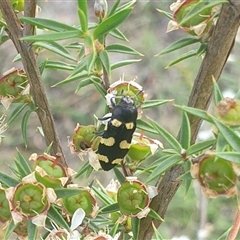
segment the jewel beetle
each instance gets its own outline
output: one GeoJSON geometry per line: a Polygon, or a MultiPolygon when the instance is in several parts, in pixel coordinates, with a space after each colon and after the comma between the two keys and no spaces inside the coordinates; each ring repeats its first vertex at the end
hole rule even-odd
{"type": "Polygon", "coordinates": [[[136,122],[138,114],[138,110],[133,101],[129,96],[123,96],[118,104],[114,105],[113,101],[111,101],[114,107],[111,116],[100,118],[98,120],[108,120],[103,133],[101,134],[101,138],[97,152],[98,158],[101,166],[103,170],[108,171],[115,167],[115,166],[121,162],[128,152],[130,147],[133,134],[136,128],[136,122]]]}

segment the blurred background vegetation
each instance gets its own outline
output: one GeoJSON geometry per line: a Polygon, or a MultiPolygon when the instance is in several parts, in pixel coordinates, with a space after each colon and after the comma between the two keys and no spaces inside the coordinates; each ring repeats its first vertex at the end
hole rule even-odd
{"type": "MultiPolygon", "coordinates": [[[[150,99],[174,99],[173,103],[169,103],[154,109],[144,111],[144,115],[148,115],[169,131],[175,136],[178,132],[182,114],[172,105],[175,103],[179,105],[187,104],[192,85],[201,63],[201,58],[193,58],[182,62],[168,69],[164,69],[170,61],[177,57],[180,53],[176,52],[160,57],[153,57],[162,49],[178,39],[186,37],[186,33],[176,31],[166,34],[168,19],[158,12],[157,8],[169,11],[169,6],[174,1],[154,1],[140,0],[136,5],[126,24],[119,27],[129,39],[129,45],[143,54],[142,60],[138,63],[112,71],[111,81],[114,82],[124,75],[125,80],[131,80],[137,77],[137,82],[141,84],[150,99]]],[[[220,197],[210,200],[204,200],[197,185],[186,194],[184,186],[180,187],[167,212],[165,222],[161,225],[160,230],[163,236],[167,239],[186,235],[190,239],[206,239],[211,240],[216,239],[232,224],[235,214],[237,200],[220,197]],[[206,236],[202,235],[197,236],[200,227],[204,227],[206,231],[206,236]]],[[[94,88],[88,86],[75,93],[78,80],[63,87],[51,87],[68,76],[68,72],[60,71],[45,70],[43,75],[44,83],[56,124],[58,132],[69,166],[78,171],[82,164],[77,156],[71,154],[68,145],[68,136],[71,136],[77,123],[85,125],[94,123],[94,115],[101,117],[105,109],[105,101],[94,88]]],[[[0,146],[0,156],[1,172],[10,173],[8,168],[16,154],[16,146],[27,159],[33,151],[41,155],[46,147],[44,140],[39,131],[40,124],[36,114],[32,114],[29,121],[28,130],[29,143],[27,149],[24,146],[19,125],[20,121],[15,121],[4,134],[5,138],[0,146]]],[[[47,18],[73,25],[78,24],[77,13],[77,2],[70,0],[61,1],[49,0],[47,1],[38,1],[40,10],[37,17],[47,18]]],[[[240,34],[237,39],[232,53],[220,79],[219,84],[225,96],[232,97],[240,87],[240,70],[239,65],[240,57],[239,53],[240,49],[240,34]]],[[[15,49],[9,40],[0,47],[0,76],[12,67],[21,68],[21,62],[12,63],[13,58],[17,55],[15,49]]],[[[45,50],[40,53],[38,60],[40,62],[46,59],[62,60],[57,56],[45,50]]],[[[211,129],[203,124],[198,140],[207,139],[211,134],[211,129]]],[[[104,176],[102,183],[106,185],[112,177],[109,171],[107,175],[103,173],[92,174],[93,179],[97,175],[98,179],[104,176]]],[[[133,57],[114,53],[110,55],[110,61],[114,62],[133,57]]],[[[94,16],[94,10],[90,11],[91,22],[98,21],[94,16]]],[[[94,0],[89,0],[89,8],[93,10],[94,0]]],[[[86,185],[90,179],[81,179],[81,184],[86,185]]],[[[111,43],[115,40],[108,38],[106,44],[111,43]]],[[[108,1],[110,6],[114,1],[108,1]]],[[[10,111],[15,108],[12,104],[10,111]]],[[[4,111],[0,105],[0,112],[4,111]]]]}

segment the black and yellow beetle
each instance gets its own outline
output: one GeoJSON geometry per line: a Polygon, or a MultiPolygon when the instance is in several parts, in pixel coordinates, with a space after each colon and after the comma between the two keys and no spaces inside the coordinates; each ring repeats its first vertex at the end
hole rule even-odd
{"type": "MultiPolygon", "coordinates": [[[[99,120],[109,120],[106,125],[103,133],[101,136],[101,138],[97,152],[98,158],[100,162],[102,169],[106,171],[110,170],[114,167],[121,162],[128,152],[130,147],[133,134],[136,128],[136,122],[138,114],[138,110],[133,101],[129,96],[123,96],[118,104],[114,106],[111,116],[107,117],[100,118],[99,120]]],[[[113,101],[111,101],[111,102],[113,106],[113,101]]]]}

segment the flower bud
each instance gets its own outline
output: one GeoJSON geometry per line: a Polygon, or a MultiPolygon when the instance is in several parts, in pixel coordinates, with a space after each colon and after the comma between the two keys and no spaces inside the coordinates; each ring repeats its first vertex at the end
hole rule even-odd
{"type": "Polygon", "coordinates": [[[95,16],[99,18],[99,17],[104,18],[106,16],[107,10],[107,4],[106,0],[95,0],[94,7],[95,16]]]}

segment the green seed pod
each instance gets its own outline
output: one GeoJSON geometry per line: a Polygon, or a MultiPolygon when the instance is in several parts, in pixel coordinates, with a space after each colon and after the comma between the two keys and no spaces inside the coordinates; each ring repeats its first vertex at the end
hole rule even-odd
{"type": "Polygon", "coordinates": [[[215,113],[218,119],[225,123],[225,124],[233,126],[240,125],[240,100],[232,98],[225,98],[219,102],[218,103],[215,108],[215,113]]]}
{"type": "Polygon", "coordinates": [[[169,22],[167,32],[177,29],[181,29],[186,32],[190,34],[198,37],[205,41],[207,41],[211,35],[214,24],[214,20],[216,13],[220,8],[211,6],[211,0],[204,1],[200,0],[183,0],[182,2],[178,1],[172,4],[170,8],[173,12],[173,19],[169,22]],[[207,7],[209,3],[210,7],[207,7]]]}
{"type": "Polygon", "coordinates": [[[11,3],[15,11],[19,12],[24,11],[24,0],[11,0],[11,3]]]}
{"type": "Polygon", "coordinates": [[[98,130],[97,129],[96,126],[92,125],[85,126],[77,124],[77,125],[72,136],[72,140],[70,144],[71,150],[72,152],[77,153],[81,152],[91,147],[94,142],[95,137],[96,137],[94,133],[98,130]]]}
{"type": "MultiPolygon", "coordinates": [[[[23,93],[23,91],[27,86],[28,83],[26,75],[23,69],[12,69],[6,73],[5,74],[4,76],[0,78],[0,98],[14,98],[15,102],[18,98],[23,97],[23,93]]],[[[24,96],[28,96],[26,95],[24,95],[24,96]]]]}
{"type": "MultiPolygon", "coordinates": [[[[116,96],[127,96],[133,99],[136,105],[142,104],[145,101],[146,95],[143,90],[142,86],[133,80],[131,81],[126,81],[122,79],[121,79],[111,84],[107,92],[108,93],[106,96],[107,101],[107,105],[112,108],[112,104],[111,99],[116,96]]],[[[121,100],[121,98],[115,98],[117,105],[121,100]]]]}
{"type": "Polygon", "coordinates": [[[141,162],[149,156],[155,154],[155,152],[160,148],[158,147],[163,148],[162,143],[157,140],[150,138],[144,135],[138,133],[134,133],[132,141],[128,154],[127,154],[130,160],[129,163],[129,169],[130,167],[133,171],[136,167],[138,167],[141,162]]]}
{"type": "Polygon", "coordinates": [[[59,162],[59,157],[56,157],[48,155],[49,154],[39,155],[33,154],[30,158],[30,159],[35,161],[35,177],[38,182],[42,183],[45,187],[49,187],[54,188],[64,185],[67,181],[68,177],[67,173],[67,169],[59,162]]]}
{"type": "Polygon", "coordinates": [[[2,189],[0,189],[0,222],[4,223],[5,222],[9,220],[10,220],[11,216],[11,214],[8,201],[6,197],[5,191],[2,189]]]}
{"type": "Polygon", "coordinates": [[[148,195],[146,187],[144,184],[137,180],[130,180],[124,182],[119,189],[117,195],[117,200],[119,207],[121,213],[125,215],[133,217],[135,216],[145,208],[149,206],[150,200],[150,199],[148,195]]]}
{"type": "Polygon", "coordinates": [[[211,153],[203,155],[200,161],[192,166],[191,172],[192,176],[197,178],[201,186],[203,191],[207,197],[215,197],[218,195],[225,195],[229,197],[236,195],[236,187],[237,175],[234,169],[232,163],[224,159],[213,156],[211,153]]]}
{"type": "Polygon", "coordinates": [[[145,139],[140,139],[134,135],[133,138],[132,142],[135,142],[133,143],[132,143],[128,153],[128,155],[131,160],[131,161],[135,161],[138,162],[143,160],[148,156],[151,154],[151,150],[149,145],[148,145],[149,143],[150,142],[145,139]]]}
{"type": "Polygon", "coordinates": [[[18,184],[15,188],[13,198],[11,199],[11,203],[13,211],[22,214],[22,216],[26,219],[31,219],[31,218],[48,210],[50,206],[46,193],[46,188],[40,183],[23,183],[23,182],[18,184]]]}
{"type": "MultiPolygon", "coordinates": [[[[201,0],[184,0],[179,7],[174,13],[174,14],[173,18],[177,21],[176,22],[180,23],[187,14],[195,8],[197,4],[198,4],[203,1],[201,0]]],[[[194,18],[191,18],[182,25],[181,26],[185,28],[189,28],[193,26],[195,26],[212,18],[212,7],[208,8],[204,8],[197,16],[196,14],[194,18]]],[[[194,11],[199,11],[199,8],[194,11]]],[[[206,3],[205,4],[206,6],[206,3]]]]}
{"type": "Polygon", "coordinates": [[[87,188],[79,187],[80,192],[76,195],[74,195],[61,199],[63,200],[62,202],[63,206],[68,214],[71,216],[73,215],[75,211],[79,208],[82,208],[88,217],[95,217],[96,213],[96,212],[98,209],[95,197],[94,196],[91,192],[89,188],[87,188]]]}

